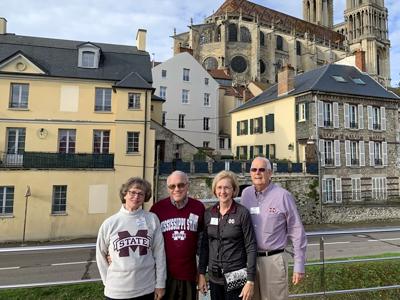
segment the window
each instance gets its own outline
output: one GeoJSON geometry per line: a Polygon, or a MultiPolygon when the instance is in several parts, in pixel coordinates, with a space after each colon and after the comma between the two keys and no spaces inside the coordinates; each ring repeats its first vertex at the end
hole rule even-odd
{"type": "Polygon", "coordinates": [[[164,68],[161,72],[161,74],[162,78],[166,78],[167,76],[167,70],[164,70],[164,68]]]}
{"type": "Polygon", "coordinates": [[[95,52],[89,51],[83,51],[82,54],[82,63],[81,67],[90,68],[94,68],[95,66],[95,52]]]}
{"type": "Polygon", "coordinates": [[[237,136],[243,135],[247,135],[248,133],[248,120],[244,120],[242,121],[237,121],[237,136]]]}
{"type": "Polygon", "coordinates": [[[188,69],[184,68],[183,71],[183,81],[189,81],[189,77],[190,69],[188,69]]]}
{"type": "Polygon", "coordinates": [[[183,89],[182,92],[182,100],[181,98],[182,104],[188,104],[189,102],[189,90],[183,89]]]}
{"type": "Polygon", "coordinates": [[[276,49],[282,51],[283,51],[283,40],[282,36],[278,35],[276,37],[276,49]]]}
{"type": "Polygon", "coordinates": [[[166,99],[167,87],[163,86],[160,86],[159,94],[160,98],[165,99],[166,99]]]}
{"type": "Polygon", "coordinates": [[[341,203],[342,201],[342,188],[341,179],[339,178],[326,178],[322,179],[322,184],[323,202],[326,203],[341,203]]]}
{"type": "Polygon", "coordinates": [[[251,35],[249,29],[247,27],[241,26],[240,29],[240,41],[243,42],[250,43],[251,41],[251,35]]]}
{"type": "Polygon", "coordinates": [[[351,78],[351,80],[355,83],[359,85],[365,85],[366,84],[362,79],[358,78],[351,78]]]}
{"type": "Polygon", "coordinates": [[[166,116],[167,112],[165,111],[163,111],[162,114],[162,126],[166,126],[166,116]]]}
{"type": "Polygon", "coordinates": [[[266,149],[265,154],[266,158],[271,159],[275,159],[276,157],[276,148],[275,144],[266,144],[266,149]]]}
{"type": "Polygon", "coordinates": [[[58,142],[59,142],[58,152],[61,153],[75,153],[76,135],[76,130],[74,129],[59,129],[59,138],[58,142]]]}
{"type": "Polygon", "coordinates": [[[209,146],[210,142],[208,141],[203,141],[203,148],[209,148],[209,146]]]}
{"type": "Polygon", "coordinates": [[[374,142],[374,157],[375,165],[382,165],[382,144],[379,142],[374,142]]]}
{"type": "Polygon", "coordinates": [[[185,120],[184,122],[185,115],[183,114],[179,114],[178,127],[179,128],[185,128],[185,120]]]}
{"type": "Polygon", "coordinates": [[[358,141],[350,141],[350,157],[351,165],[354,166],[359,165],[359,147],[358,141]]]}
{"type": "Polygon", "coordinates": [[[127,132],[127,153],[138,153],[139,151],[139,132],[127,132]]]}
{"type": "Polygon", "coordinates": [[[274,114],[269,114],[265,116],[266,133],[267,132],[273,132],[274,130],[274,114]]]}
{"type": "Polygon", "coordinates": [[[266,65],[263,60],[260,59],[259,61],[260,71],[261,74],[264,74],[266,70],[266,65]]]}
{"type": "Polygon", "coordinates": [[[298,122],[303,122],[307,120],[308,118],[308,113],[309,115],[308,108],[308,103],[299,103],[296,107],[296,118],[298,122]]]}
{"type": "Polygon", "coordinates": [[[204,93],[204,106],[210,106],[210,94],[208,93],[204,93]]]}
{"type": "Polygon", "coordinates": [[[9,215],[13,214],[14,191],[14,186],[0,186],[0,216],[5,215],[9,215]]]}
{"type": "Polygon", "coordinates": [[[349,121],[350,121],[349,125],[350,125],[349,127],[353,129],[356,128],[358,128],[358,124],[357,122],[358,118],[357,107],[356,105],[350,105],[349,108],[349,121]]]}
{"type": "Polygon", "coordinates": [[[230,65],[233,71],[237,73],[243,73],[247,68],[247,63],[246,59],[242,56],[238,55],[238,56],[233,57],[231,61],[230,65]]]}
{"type": "Polygon", "coordinates": [[[334,75],[332,77],[335,81],[343,83],[347,82],[347,80],[345,80],[342,76],[334,75]]]}
{"type": "Polygon", "coordinates": [[[105,154],[109,153],[110,135],[110,131],[108,130],[94,130],[93,133],[93,153],[104,154],[105,154]]]}
{"type": "Polygon", "coordinates": [[[220,149],[224,149],[225,147],[225,138],[219,138],[219,147],[220,149]]]}
{"type": "Polygon", "coordinates": [[[387,198],[387,181],[386,177],[372,177],[372,199],[377,200],[386,200],[387,198]]]}
{"type": "Polygon", "coordinates": [[[95,91],[95,111],[110,112],[111,110],[111,92],[112,90],[108,88],[96,88],[95,91]]]}
{"type": "Polygon", "coordinates": [[[331,102],[318,101],[318,126],[321,127],[331,127],[338,128],[339,126],[339,112],[338,103],[336,102],[331,103],[331,102]]]}
{"type": "Polygon", "coordinates": [[[204,78],[204,84],[207,85],[209,84],[209,78],[204,78]]]}
{"type": "Polygon", "coordinates": [[[11,86],[11,95],[9,107],[12,108],[28,108],[29,85],[30,84],[20,84],[12,83],[11,86]]]}
{"type": "Polygon", "coordinates": [[[207,131],[211,129],[210,128],[209,124],[210,118],[206,117],[204,117],[203,120],[203,130],[207,131]]]}
{"type": "Polygon", "coordinates": [[[387,148],[387,142],[370,141],[369,144],[369,152],[370,166],[387,166],[388,161],[387,148]]]}
{"type": "Polygon", "coordinates": [[[250,157],[251,159],[255,157],[263,155],[263,146],[261,145],[253,145],[255,146],[250,146],[250,157]]]}
{"type": "Polygon", "coordinates": [[[235,104],[235,108],[237,108],[241,106],[244,102],[244,100],[239,98],[236,98],[235,104]]]}
{"type": "Polygon", "coordinates": [[[237,25],[235,24],[229,24],[228,29],[228,41],[231,42],[236,42],[237,40],[237,25]]]}
{"type": "Polygon", "coordinates": [[[128,96],[128,109],[140,109],[140,98],[141,94],[139,93],[129,93],[128,96]]]}
{"type": "Polygon", "coordinates": [[[325,140],[324,143],[324,159],[325,165],[332,166],[334,165],[334,144],[332,140],[325,140]]]}
{"type": "Polygon", "coordinates": [[[346,139],[345,144],[346,165],[347,166],[365,166],[365,150],[364,141],[353,141],[347,140],[346,139]]]}
{"type": "Polygon", "coordinates": [[[261,133],[263,132],[263,118],[261,117],[257,117],[259,118],[250,119],[250,134],[261,133]]]}
{"type": "Polygon", "coordinates": [[[353,201],[357,201],[362,200],[361,189],[361,178],[353,178],[351,179],[352,189],[352,199],[353,201]]]}
{"type": "Polygon", "coordinates": [[[301,48],[301,43],[300,41],[296,41],[296,54],[297,56],[301,56],[301,51],[302,53],[301,48]]]}
{"type": "Polygon", "coordinates": [[[323,105],[324,109],[323,118],[324,122],[324,126],[327,127],[331,127],[333,124],[333,119],[332,104],[327,102],[326,101],[323,105]]]}
{"type": "Polygon", "coordinates": [[[52,214],[65,214],[66,212],[67,189],[67,185],[55,185],[53,186],[52,205],[52,214]]]}
{"type": "Polygon", "coordinates": [[[364,128],[363,113],[363,106],[361,105],[356,105],[345,103],[344,106],[344,126],[345,128],[356,129],[362,129],[364,128]]]}
{"type": "Polygon", "coordinates": [[[7,152],[5,164],[9,166],[22,166],[23,162],[23,155],[25,148],[25,128],[7,128],[7,148],[6,150],[7,152]]]}
{"type": "Polygon", "coordinates": [[[247,159],[247,146],[237,146],[236,151],[236,155],[238,159],[247,159]]]}
{"type": "Polygon", "coordinates": [[[377,107],[367,106],[368,118],[368,129],[371,130],[386,130],[386,118],[385,107],[377,107]]]}
{"type": "Polygon", "coordinates": [[[261,30],[260,32],[260,37],[259,35],[260,42],[260,46],[264,46],[265,44],[265,36],[263,32],[261,30]]]}

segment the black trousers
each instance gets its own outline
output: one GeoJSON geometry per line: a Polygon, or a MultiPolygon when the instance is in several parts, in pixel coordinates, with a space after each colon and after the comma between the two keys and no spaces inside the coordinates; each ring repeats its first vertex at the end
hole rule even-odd
{"type": "Polygon", "coordinates": [[[185,280],[181,280],[175,279],[169,276],[167,276],[166,289],[166,293],[164,297],[163,296],[163,300],[196,300],[197,298],[197,293],[196,282],[189,281],[185,280]]]}
{"type": "Polygon", "coordinates": [[[117,299],[106,297],[104,298],[107,300],[154,300],[154,293],[149,293],[151,294],[147,294],[142,296],[132,298],[122,299],[117,299]]]}
{"type": "Polygon", "coordinates": [[[237,289],[227,292],[226,293],[224,285],[217,284],[210,281],[210,290],[211,300],[237,300],[242,298],[239,296],[242,290],[242,288],[237,289]]]}

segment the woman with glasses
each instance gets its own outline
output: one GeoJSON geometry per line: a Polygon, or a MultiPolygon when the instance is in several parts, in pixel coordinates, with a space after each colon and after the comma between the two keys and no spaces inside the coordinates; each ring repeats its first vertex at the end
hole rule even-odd
{"type": "Polygon", "coordinates": [[[206,210],[204,217],[204,224],[205,228],[203,232],[199,263],[199,290],[204,293],[208,292],[205,275],[208,266],[208,273],[210,285],[211,300],[234,300],[239,299],[248,300],[252,298],[254,291],[254,283],[256,272],[256,253],[257,249],[255,236],[252,225],[249,211],[245,207],[234,201],[234,198],[238,195],[239,189],[238,181],[236,175],[229,171],[222,171],[215,176],[212,185],[212,190],[214,194],[218,199],[218,203],[206,210]]]}
{"type": "Polygon", "coordinates": [[[120,211],[104,221],[99,230],[96,249],[96,260],[103,283],[105,287],[104,294],[106,299],[129,299],[148,300],[161,299],[164,294],[166,275],[166,269],[164,244],[159,221],[155,214],[142,209],[143,203],[149,201],[152,193],[150,183],[143,179],[136,177],[128,179],[121,187],[119,193],[122,204],[120,211]],[[109,254],[111,264],[106,260],[109,254]]]}

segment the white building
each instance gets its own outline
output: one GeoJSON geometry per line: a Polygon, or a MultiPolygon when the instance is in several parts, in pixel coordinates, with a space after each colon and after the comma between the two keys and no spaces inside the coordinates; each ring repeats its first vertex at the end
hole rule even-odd
{"type": "Polygon", "coordinates": [[[217,150],[218,144],[217,145],[219,131],[218,120],[219,84],[210,75],[189,53],[183,52],[156,66],[152,70],[153,82],[153,86],[156,90],[155,94],[166,100],[163,106],[163,125],[186,140],[198,147],[217,150]]]}

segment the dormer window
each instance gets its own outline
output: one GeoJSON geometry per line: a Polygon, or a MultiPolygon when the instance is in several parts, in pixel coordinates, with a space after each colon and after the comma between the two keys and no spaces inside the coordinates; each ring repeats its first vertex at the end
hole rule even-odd
{"type": "Polygon", "coordinates": [[[78,46],[78,66],[82,68],[98,68],[99,64],[100,56],[100,51],[101,49],[95,45],[90,43],[86,43],[78,46]]]}

